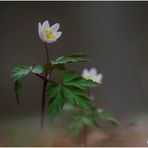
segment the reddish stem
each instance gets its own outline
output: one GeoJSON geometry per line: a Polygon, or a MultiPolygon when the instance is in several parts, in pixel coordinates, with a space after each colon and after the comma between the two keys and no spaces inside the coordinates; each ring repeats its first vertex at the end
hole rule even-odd
{"type": "Polygon", "coordinates": [[[42,97],[41,110],[41,129],[43,129],[44,125],[44,118],[45,104],[45,95],[47,84],[47,82],[48,81],[44,80],[42,93],[42,97]]]}
{"type": "Polygon", "coordinates": [[[47,79],[43,76],[39,74],[35,73],[32,74],[34,74],[45,81],[49,81],[48,82],[53,84],[57,84],[57,82],[55,81],[49,80],[47,79]]]}
{"type": "MultiPolygon", "coordinates": [[[[48,79],[48,75],[49,71],[45,74],[45,78],[43,83],[42,96],[41,110],[41,131],[43,129],[44,125],[44,118],[45,104],[45,96],[46,90],[48,79]]],[[[46,43],[44,43],[45,48],[46,52],[46,56],[47,60],[46,58],[47,61],[46,61],[49,66],[49,61],[50,63],[49,59],[50,61],[48,49],[46,43]]],[[[42,77],[39,75],[38,75],[38,76],[42,77]]],[[[43,76],[42,78],[44,78],[43,76]]]]}

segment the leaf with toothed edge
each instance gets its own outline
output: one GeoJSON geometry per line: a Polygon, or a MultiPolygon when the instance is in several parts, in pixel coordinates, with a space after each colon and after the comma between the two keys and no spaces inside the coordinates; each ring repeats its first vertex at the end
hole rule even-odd
{"type": "Polygon", "coordinates": [[[15,84],[14,91],[15,91],[17,104],[20,105],[20,98],[21,90],[23,86],[23,84],[24,78],[20,79],[15,80],[15,84]]]}
{"type": "Polygon", "coordinates": [[[96,110],[99,118],[105,121],[108,121],[115,125],[120,125],[120,123],[117,119],[117,118],[114,117],[111,113],[107,112],[100,108],[99,108],[96,110]]]}
{"type": "Polygon", "coordinates": [[[31,71],[32,67],[24,66],[19,66],[15,68],[12,70],[12,74],[11,77],[14,78],[14,85],[15,83],[14,92],[15,90],[17,104],[20,105],[20,98],[21,90],[23,86],[23,82],[25,78],[31,71]]]}
{"type": "Polygon", "coordinates": [[[18,79],[22,77],[27,75],[28,73],[29,75],[30,70],[31,72],[32,67],[24,66],[17,66],[19,67],[15,67],[12,71],[12,73],[11,77],[15,79],[18,79]]]}
{"type": "Polygon", "coordinates": [[[74,71],[67,71],[69,72],[65,72],[62,78],[63,84],[66,86],[71,86],[76,87],[80,89],[86,89],[91,87],[95,87],[99,84],[91,80],[88,80],[80,76],[74,71]]]}
{"type": "Polygon", "coordinates": [[[64,97],[62,93],[61,86],[57,84],[57,85],[52,84],[54,85],[50,86],[46,92],[47,97],[50,97],[50,99],[48,103],[48,113],[49,117],[51,120],[57,116],[58,114],[59,116],[59,114],[62,109],[64,105],[64,97]]]}
{"type": "Polygon", "coordinates": [[[89,61],[89,59],[87,55],[80,53],[75,53],[67,56],[63,56],[58,58],[54,61],[54,64],[64,64],[69,63],[80,62],[84,62],[89,61]]]}
{"type": "Polygon", "coordinates": [[[86,110],[91,110],[92,106],[91,102],[89,98],[84,91],[73,87],[63,87],[63,90],[62,88],[64,96],[68,101],[70,103],[74,106],[79,106],[86,110]]]}
{"type": "Polygon", "coordinates": [[[33,67],[32,68],[31,72],[36,74],[40,74],[43,73],[43,66],[39,65],[33,67]]]}
{"type": "Polygon", "coordinates": [[[66,71],[66,68],[64,64],[55,64],[54,66],[53,64],[53,69],[56,70],[62,71],[66,71]]]}

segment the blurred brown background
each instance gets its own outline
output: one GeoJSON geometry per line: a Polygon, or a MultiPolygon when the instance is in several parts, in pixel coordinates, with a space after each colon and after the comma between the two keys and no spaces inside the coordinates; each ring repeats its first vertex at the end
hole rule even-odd
{"type": "Polygon", "coordinates": [[[17,107],[15,99],[15,95],[13,91],[13,81],[10,77],[11,71],[15,66],[22,65],[29,65],[33,63],[38,64],[43,63],[45,59],[45,52],[43,48],[43,43],[39,40],[37,31],[38,23],[47,20],[53,24],[57,22],[61,24],[60,29],[63,33],[58,42],[49,45],[49,51],[52,58],[78,51],[83,52],[91,56],[92,60],[88,63],[79,63],[75,65],[70,65],[69,68],[72,69],[76,68],[79,73],[85,68],[95,67],[104,75],[103,84],[99,87],[92,90],[96,97],[95,101],[102,107],[120,117],[122,117],[130,114],[134,115],[140,112],[148,111],[148,2],[0,2],[0,120],[3,121],[7,118],[13,118],[19,116],[28,116],[40,113],[41,90],[42,84],[39,79],[31,75],[26,79],[22,93],[21,100],[21,107],[17,107]]]}

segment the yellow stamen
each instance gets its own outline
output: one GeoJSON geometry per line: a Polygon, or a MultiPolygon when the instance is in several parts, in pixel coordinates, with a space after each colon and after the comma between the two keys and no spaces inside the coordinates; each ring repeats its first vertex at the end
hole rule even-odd
{"type": "Polygon", "coordinates": [[[86,76],[85,79],[89,80],[93,80],[94,79],[90,76],[86,76]]]}
{"type": "Polygon", "coordinates": [[[56,34],[54,33],[52,29],[48,28],[49,29],[45,29],[43,30],[45,34],[47,39],[55,39],[56,38],[56,34]]]}

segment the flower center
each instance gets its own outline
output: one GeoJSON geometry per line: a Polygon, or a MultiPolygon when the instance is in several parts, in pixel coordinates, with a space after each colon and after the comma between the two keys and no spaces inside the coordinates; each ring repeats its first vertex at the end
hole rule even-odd
{"type": "Polygon", "coordinates": [[[89,80],[93,80],[93,77],[89,76],[86,76],[85,79],[89,80]]]}
{"type": "Polygon", "coordinates": [[[48,28],[49,29],[44,29],[43,31],[45,34],[47,39],[55,39],[56,38],[56,34],[54,33],[52,29],[48,28]]]}

